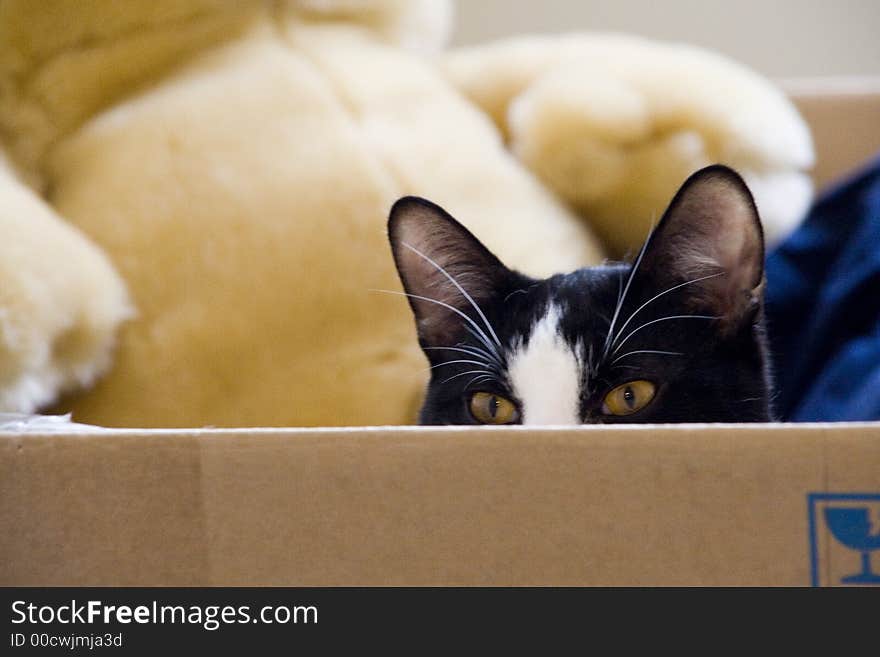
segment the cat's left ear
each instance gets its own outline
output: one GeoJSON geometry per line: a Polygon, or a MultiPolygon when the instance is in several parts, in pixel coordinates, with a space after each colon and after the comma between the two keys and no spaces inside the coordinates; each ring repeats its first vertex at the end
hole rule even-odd
{"type": "Polygon", "coordinates": [[[722,322],[722,326],[732,327],[751,315],[761,305],[764,283],[764,243],[760,220],[754,200],[745,182],[733,169],[720,165],[713,165],[696,172],[681,187],[646,245],[639,268],[639,277],[653,286],[662,285],[664,290],[680,284],[681,299],[687,299],[689,304],[710,311],[722,322]]]}
{"type": "Polygon", "coordinates": [[[419,338],[423,346],[452,346],[463,338],[470,320],[482,331],[492,332],[481,308],[509,282],[512,274],[474,235],[436,204],[417,197],[403,197],[391,209],[388,225],[389,238],[396,266],[414,314],[419,338]]]}

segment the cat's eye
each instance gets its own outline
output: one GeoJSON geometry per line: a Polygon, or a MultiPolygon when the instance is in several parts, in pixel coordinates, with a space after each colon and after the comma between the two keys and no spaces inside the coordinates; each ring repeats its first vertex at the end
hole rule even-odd
{"type": "Polygon", "coordinates": [[[509,424],[515,422],[519,419],[519,412],[513,402],[499,395],[485,392],[476,392],[470,397],[469,408],[473,418],[484,424],[509,424]]]}
{"type": "Polygon", "coordinates": [[[646,406],[654,397],[656,389],[654,384],[646,380],[634,380],[618,386],[607,393],[603,401],[602,412],[607,415],[623,416],[637,412],[646,406]]]}

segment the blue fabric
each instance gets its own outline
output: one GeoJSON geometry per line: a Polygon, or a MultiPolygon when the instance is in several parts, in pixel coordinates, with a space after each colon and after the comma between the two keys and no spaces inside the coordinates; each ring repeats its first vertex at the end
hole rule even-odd
{"type": "Polygon", "coordinates": [[[773,407],[779,419],[790,421],[880,420],[880,160],[880,156],[859,172],[823,194],[814,205],[802,225],[767,257],[767,320],[777,393],[773,407]]]}

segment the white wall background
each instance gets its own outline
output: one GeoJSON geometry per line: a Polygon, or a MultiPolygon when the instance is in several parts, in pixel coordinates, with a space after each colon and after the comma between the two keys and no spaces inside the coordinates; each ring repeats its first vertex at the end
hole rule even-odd
{"type": "Polygon", "coordinates": [[[777,78],[842,75],[880,75],[880,0],[484,0],[458,0],[453,45],[474,44],[505,36],[528,33],[553,33],[581,30],[607,30],[628,32],[664,40],[685,41],[724,53],[769,76],[777,78]]]}

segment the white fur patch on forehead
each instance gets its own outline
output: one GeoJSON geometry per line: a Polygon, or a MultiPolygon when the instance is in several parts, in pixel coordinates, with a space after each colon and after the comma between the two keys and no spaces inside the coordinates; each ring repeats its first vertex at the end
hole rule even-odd
{"type": "Polygon", "coordinates": [[[527,343],[520,342],[513,345],[508,361],[508,377],[514,393],[521,403],[522,423],[532,425],[580,425],[580,398],[583,363],[582,350],[568,344],[559,333],[560,310],[551,303],[546,314],[536,322],[527,343]]]}

